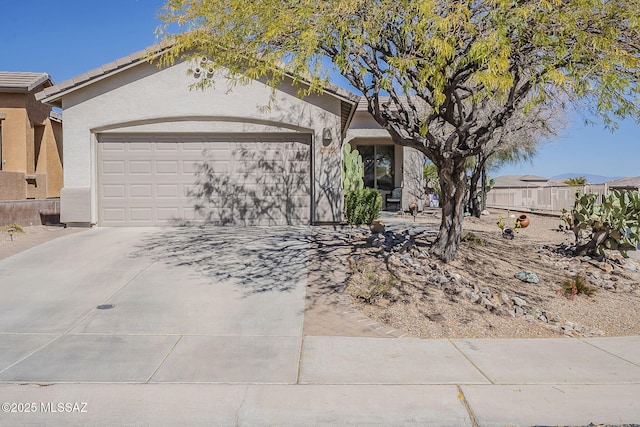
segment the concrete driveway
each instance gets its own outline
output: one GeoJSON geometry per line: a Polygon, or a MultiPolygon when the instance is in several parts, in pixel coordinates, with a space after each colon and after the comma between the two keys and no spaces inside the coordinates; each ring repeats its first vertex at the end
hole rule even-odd
{"type": "MultiPolygon", "coordinates": [[[[279,425],[409,425],[464,426],[624,424],[640,421],[640,337],[527,340],[456,339],[431,340],[305,335],[304,322],[309,313],[310,289],[322,295],[336,287],[339,251],[346,246],[339,234],[306,227],[152,229],[99,228],[66,235],[0,261],[0,425],[279,425]]],[[[325,320],[321,304],[313,317],[325,320]]]]}
{"type": "Polygon", "coordinates": [[[60,238],[0,262],[0,335],[0,380],[35,382],[150,382],[248,382],[291,383],[296,381],[297,360],[301,347],[309,241],[309,228],[185,228],[163,229],[99,228],[60,238]]]}

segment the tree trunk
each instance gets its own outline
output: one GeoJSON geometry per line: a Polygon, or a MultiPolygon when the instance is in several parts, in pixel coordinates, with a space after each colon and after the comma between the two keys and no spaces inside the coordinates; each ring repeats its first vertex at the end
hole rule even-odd
{"type": "Polygon", "coordinates": [[[609,234],[607,230],[594,230],[591,239],[587,242],[583,244],[577,246],[574,252],[576,256],[594,255],[598,253],[598,247],[605,241],[609,234]]]}
{"type": "Polygon", "coordinates": [[[467,195],[467,179],[464,158],[440,158],[437,164],[442,195],[441,199],[442,217],[440,227],[437,238],[432,248],[432,253],[444,262],[449,262],[454,260],[456,255],[461,236],[465,203],[467,195]]]}
{"type": "MultiPolygon", "coordinates": [[[[478,188],[478,184],[480,180],[482,168],[477,164],[474,168],[470,179],[469,190],[469,202],[468,202],[470,214],[480,219],[481,214],[481,210],[480,199],[478,188]]],[[[483,189],[480,190],[482,193],[483,189]]]]}
{"type": "Polygon", "coordinates": [[[486,211],[486,205],[487,195],[485,191],[487,187],[487,181],[486,166],[483,164],[481,172],[481,187],[483,190],[483,195],[480,208],[482,213],[485,209],[486,211]]]}

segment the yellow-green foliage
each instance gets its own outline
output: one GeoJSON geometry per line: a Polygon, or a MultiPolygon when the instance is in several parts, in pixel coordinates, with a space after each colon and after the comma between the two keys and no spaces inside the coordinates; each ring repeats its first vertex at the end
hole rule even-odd
{"type": "Polygon", "coordinates": [[[319,2],[315,0],[168,0],[160,15],[164,25],[158,29],[159,36],[172,42],[157,59],[163,64],[169,64],[185,53],[196,58],[205,53],[215,67],[223,67],[247,80],[266,76],[268,82],[275,84],[284,79],[287,70],[312,83],[301,88],[305,92],[320,91],[329,73],[324,61],[325,57],[360,90],[366,90],[368,84],[365,78],[375,68],[380,69],[379,88],[402,87],[413,93],[422,93],[436,108],[445,107],[451,95],[448,91],[453,78],[475,98],[519,96],[512,88],[525,75],[528,85],[515,88],[520,91],[535,90],[534,102],[545,99],[554,87],[570,90],[574,95],[595,97],[595,108],[609,118],[638,113],[636,79],[640,61],[637,49],[640,32],[640,17],[637,0],[526,0],[522,1],[490,0],[463,2],[456,0],[326,0],[319,2]]]}
{"type": "Polygon", "coordinates": [[[5,226],[4,225],[4,230],[7,231],[9,231],[9,229],[13,229],[13,232],[22,233],[24,233],[24,229],[18,224],[9,224],[5,226]]]}

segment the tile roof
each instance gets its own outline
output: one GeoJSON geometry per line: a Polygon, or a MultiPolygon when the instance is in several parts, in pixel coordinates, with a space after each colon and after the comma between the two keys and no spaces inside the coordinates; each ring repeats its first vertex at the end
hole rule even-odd
{"type": "MultiPolygon", "coordinates": [[[[165,42],[151,46],[148,48],[131,54],[94,69],[68,80],[64,81],[59,84],[46,88],[42,91],[36,94],[36,99],[52,104],[59,103],[59,99],[66,91],[75,89],[89,84],[93,81],[99,80],[111,74],[131,67],[146,60],[148,57],[157,55],[171,46],[171,42],[165,42]]],[[[360,97],[354,94],[349,91],[332,84],[327,84],[324,91],[351,104],[357,105],[360,97]]]]}
{"type": "Polygon", "coordinates": [[[44,73],[24,72],[8,72],[0,71],[0,92],[30,92],[48,82],[48,86],[53,85],[53,82],[48,74],[44,73]]]}
{"type": "Polygon", "coordinates": [[[142,61],[150,54],[158,53],[164,49],[165,45],[157,45],[148,49],[142,50],[123,57],[97,68],[52,86],[46,88],[42,91],[36,94],[36,99],[46,102],[52,102],[58,100],[59,95],[62,95],[65,91],[70,90],[85,84],[93,80],[98,80],[115,71],[127,68],[142,61]]]}
{"type": "Polygon", "coordinates": [[[640,176],[635,177],[627,177],[611,181],[607,183],[610,188],[640,188],[640,176]]]}
{"type": "Polygon", "coordinates": [[[546,178],[533,175],[507,175],[495,177],[495,181],[494,188],[529,188],[534,187],[559,186],[563,187],[568,185],[561,182],[551,181],[546,178]]]}

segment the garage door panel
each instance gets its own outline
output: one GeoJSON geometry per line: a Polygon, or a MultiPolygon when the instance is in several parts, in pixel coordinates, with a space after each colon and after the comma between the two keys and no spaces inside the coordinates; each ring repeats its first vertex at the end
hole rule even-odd
{"type": "Polygon", "coordinates": [[[180,190],[180,186],[177,184],[160,184],[156,186],[157,192],[157,198],[171,198],[175,199],[179,198],[180,194],[181,194],[180,190]]]}
{"type": "Polygon", "coordinates": [[[102,190],[103,197],[108,198],[115,198],[124,199],[126,192],[126,186],[123,184],[113,184],[109,185],[103,185],[102,190]]]}
{"type": "Polygon", "coordinates": [[[129,174],[137,174],[150,175],[152,171],[152,166],[151,161],[145,160],[139,160],[135,161],[128,161],[129,169],[129,174]]]}
{"type": "Polygon", "coordinates": [[[124,161],[104,161],[102,167],[103,165],[103,173],[106,174],[115,174],[120,175],[124,173],[125,171],[125,166],[126,162],[124,161]]]}
{"type": "Polygon", "coordinates": [[[101,212],[103,216],[103,220],[110,223],[124,225],[126,218],[126,208],[104,208],[101,212]]]}
{"type": "Polygon", "coordinates": [[[128,152],[144,152],[146,153],[151,152],[152,148],[152,143],[150,142],[131,142],[123,145],[125,146],[128,152]]]}
{"type": "Polygon", "coordinates": [[[157,214],[157,218],[155,218],[159,221],[170,221],[173,219],[178,218],[180,214],[180,210],[177,206],[173,208],[157,208],[156,210],[157,214]]]}
{"type": "Polygon", "coordinates": [[[199,136],[173,135],[108,135],[99,137],[98,154],[99,224],[115,226],[134,225],[169,225],[177,222],[206,220],[216,224],[263,225],[308,224],[310,220],[310,140],[307,135],[209,135],[199,136]]]}

